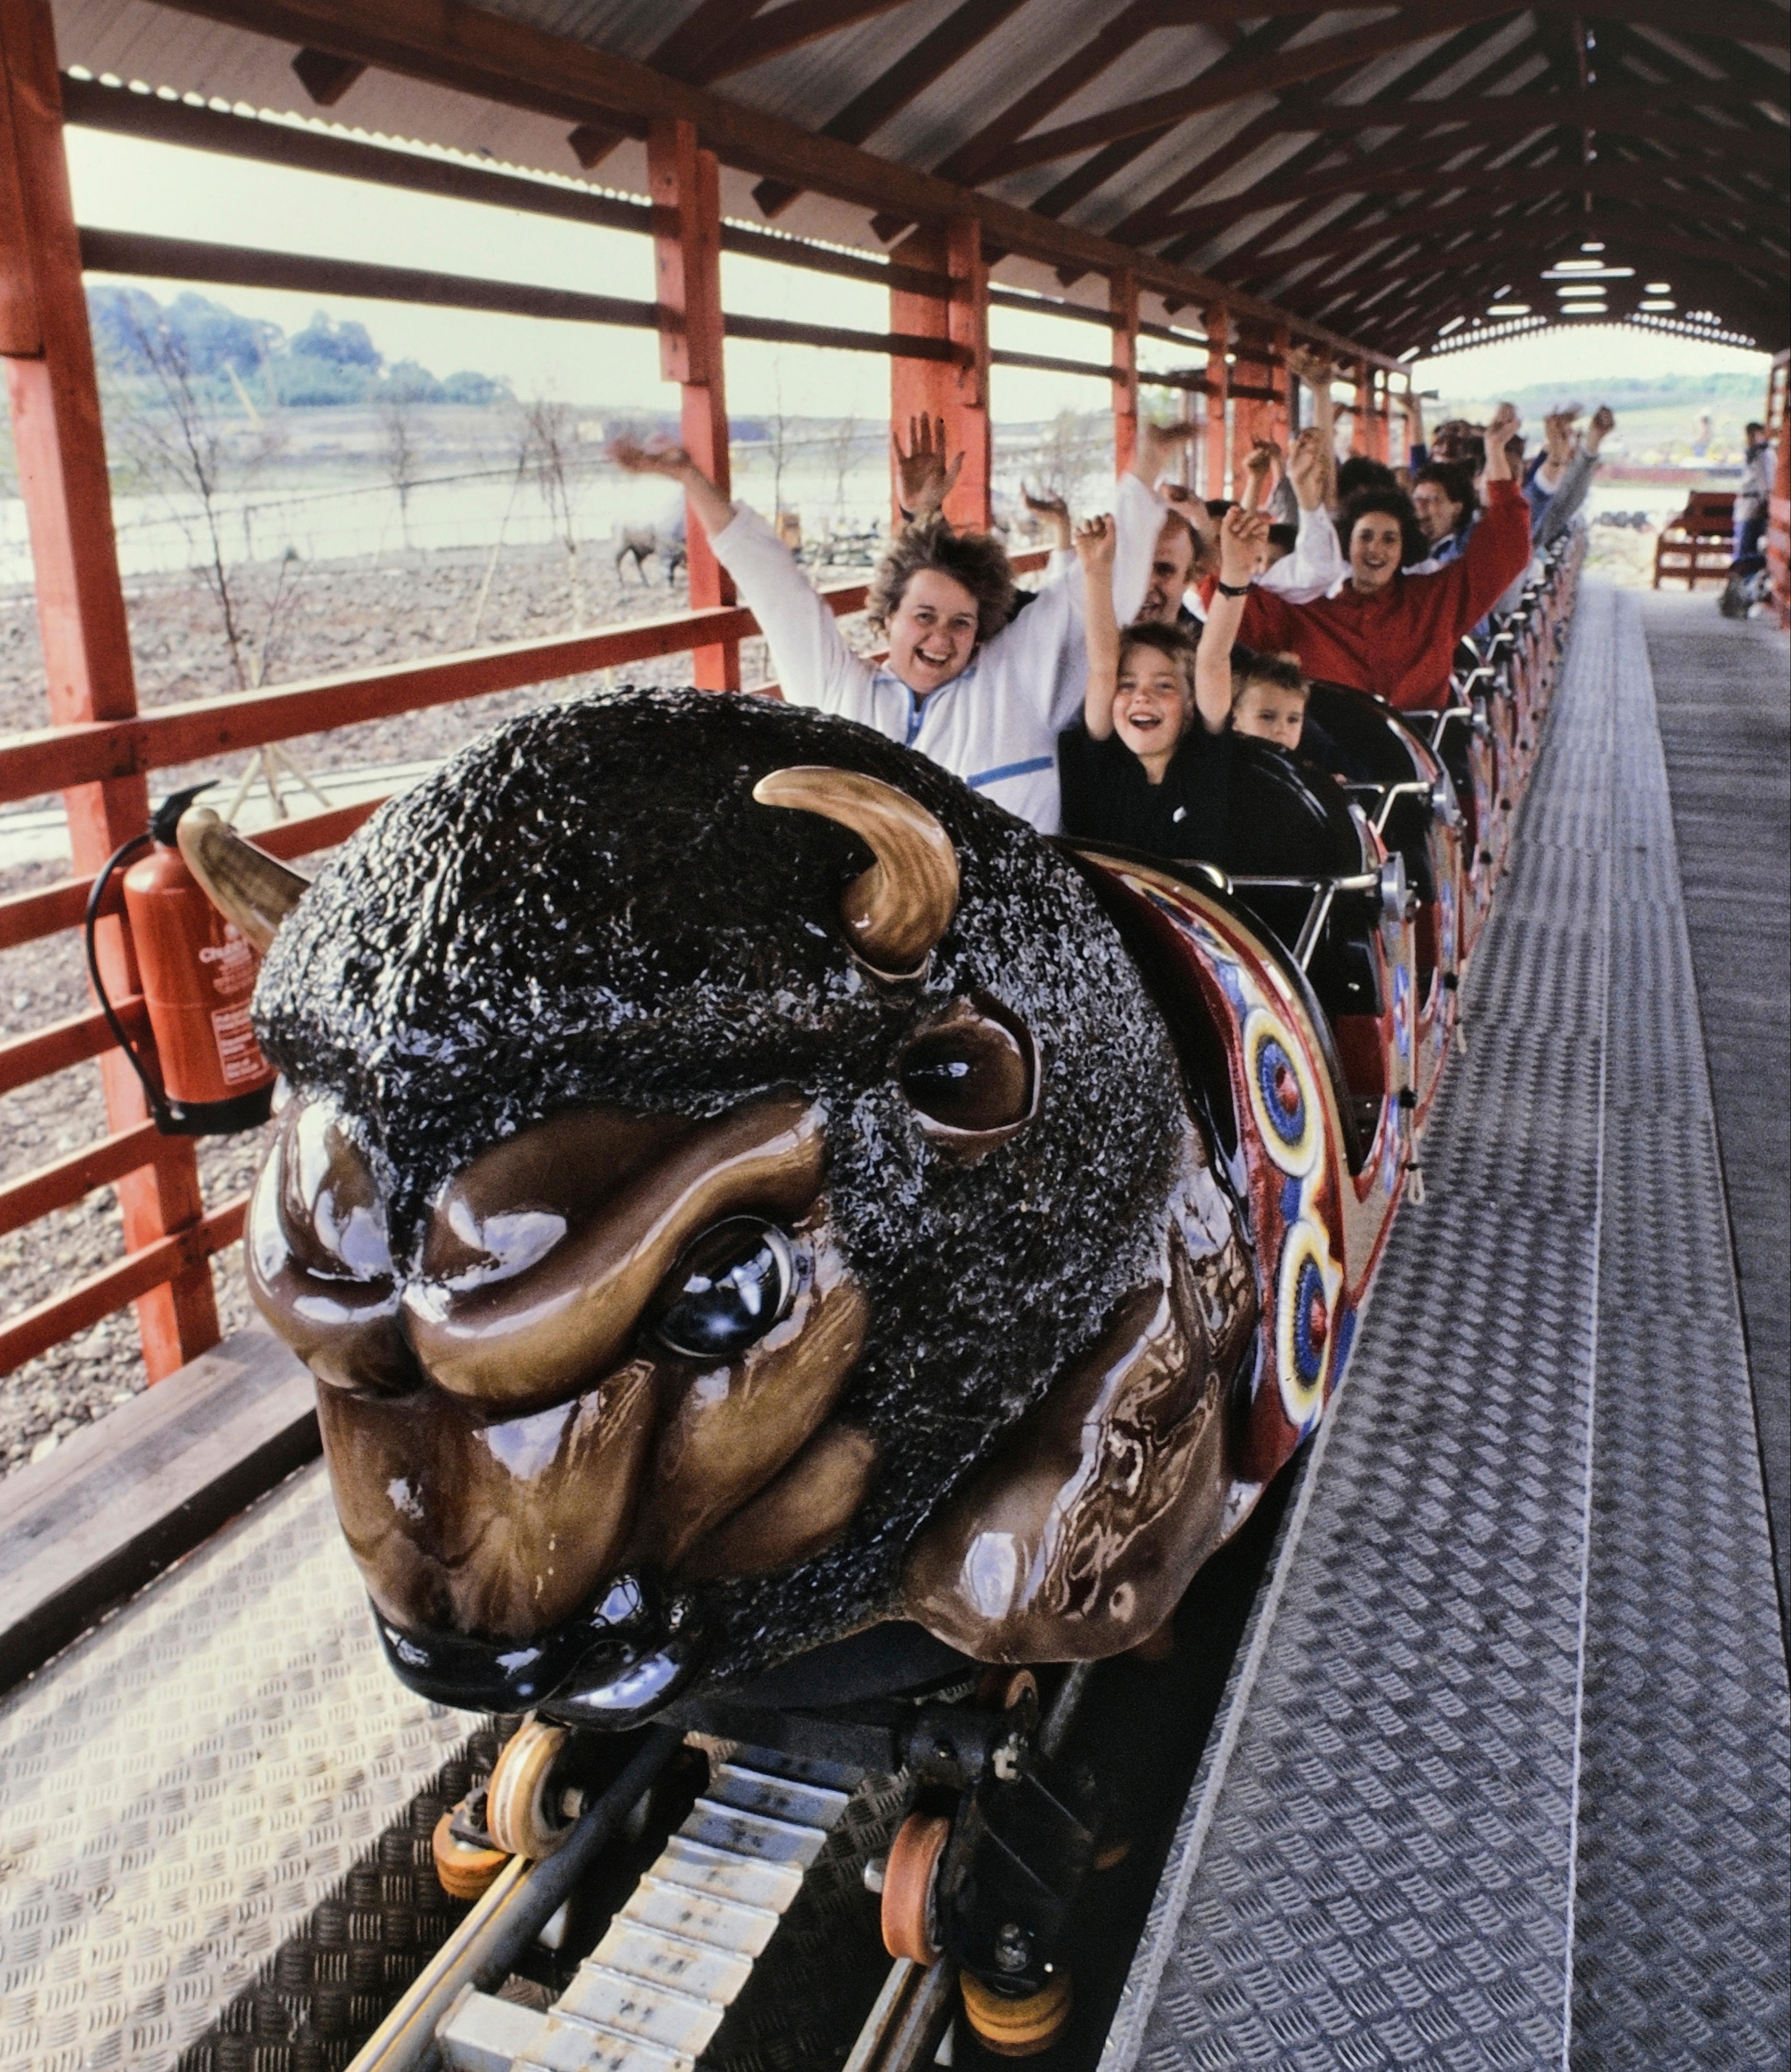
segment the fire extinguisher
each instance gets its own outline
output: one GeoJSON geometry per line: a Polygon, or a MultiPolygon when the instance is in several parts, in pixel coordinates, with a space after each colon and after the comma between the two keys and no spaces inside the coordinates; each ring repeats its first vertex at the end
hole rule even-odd
{"type": "Polygon", "coordinates": [[[84,918],[86,951],[91,980],[109,1027],[142,1083],[156,1128],[164,1135],[224,1135],[258,1126],[270,1113],[276,1071],[262,1055],[251,1026],[249,1004],[261,960],[253,945],[214,906],[179,855],[176,832],[180,817],[207,783],[170,795],[153,815],[148,832],[121,845],[96,878],[84,918]],[[125,871],[122,890],[162,1081],[157,1086],[107,997],[96,952],[95,931],[110,878],[138,850],[151,851],[125,871]]]}

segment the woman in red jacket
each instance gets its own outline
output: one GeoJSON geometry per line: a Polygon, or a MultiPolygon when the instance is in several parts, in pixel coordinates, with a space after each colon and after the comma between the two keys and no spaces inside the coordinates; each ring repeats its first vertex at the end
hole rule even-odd
{"type": "Polygon", "coordinates": [[[1488,429],[1485,508],[1460,557],[1432,574],[1402,574],[1411,506],[1400,492],[1366,491],[1353,500],[1345,515],[1349,577],[1333,595],[1298,605],[1258,585],[1250,585],[1238,637],[1248,648],[1296,652],[1307,676],[1378,694],[1398,709],[1429,709],[1444,703],[1457,641],[1488,612],[1524,567],[1530,554],[1530,513],[1506,448],[1518,421],[1514,407],[1505,403],[1488,429]]]}

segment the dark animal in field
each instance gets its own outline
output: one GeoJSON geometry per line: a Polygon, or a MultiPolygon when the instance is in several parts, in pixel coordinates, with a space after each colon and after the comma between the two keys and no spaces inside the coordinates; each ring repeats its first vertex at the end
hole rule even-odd
{"type": "Polygon", "coordinates": [[[1230,1388],[1255,1335],[1259,1296],[1234,1178],[1216,1170],[1167,1028],[1119,934],[1074,862],[937,767],[866,730],[765,699],[643,692],[577,701],[508,722],[381,811],[309,886],[197,813],[183,832],[195,868],[269,948],[254,1007],[258,1036],[293,1089],[253,1197],[246,1251],[257,1301],[318,1375],[323,1438],[342,1518],[401,1674],[461,1705],[545,1704],[567,1718],[639,1717],[672,1694],[736,1685],[824,1642],[902,1617],[987,1660],[1108,1655],[1150,1634],[1255,1494],[1239,1466],[1230,1388]]]}

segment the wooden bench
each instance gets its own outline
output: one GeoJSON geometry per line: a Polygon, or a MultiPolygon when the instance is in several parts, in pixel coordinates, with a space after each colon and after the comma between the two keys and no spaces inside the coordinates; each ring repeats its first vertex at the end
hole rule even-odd
{"type": "Polygon", "coordinates": [[[1734,493],[1697,490],[1690,494],[1684,512],[1662,528],[1657,542],[1653,587],[1658,590],[1664,580],[1684,582],[1688,589],[1695,590],[1701,578],[1726,582],[1732,555],[1734,493]]]}
{"type": "Polygon", "coordinates": [[[6,1581],[0,1613],[0,1690],[9,1689],[96,1622],[109,1607],[131,1594],[320,1451],[312,1377],[289,1349],[265,1330],[239,1331],[150,1388],[66,1438],[51,1453],[0,1483],[0,1574],[6,1581]]]}

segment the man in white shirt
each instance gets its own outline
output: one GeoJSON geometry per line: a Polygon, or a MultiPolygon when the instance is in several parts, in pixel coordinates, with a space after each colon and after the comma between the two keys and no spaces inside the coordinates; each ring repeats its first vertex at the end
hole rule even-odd
{"type": "MultiPolygon", "coordinates": [[[[1132,475],[1149,494],[1158,528],[1150,574],[1140,617],[1165,623],[1205,619],[1199,583],[1218,572],[1218,523],[1204,502],[1173,486],[1159,494],[1156,485],[1166,460],[1169,434],[1161,433],[1154,445],[1143,436],[1143,426],[1132,475]]],[[[1299,604],[1326,595],[1348,573],[1334,522],[1323,504],[1327,468],[1323,434],[1310,427],[1296,440],[1286,470],[1299,504],[1299,525],[1293,550],[1257,573],[1252,580],[1299,604]]],[[[1119,516],[1127,516],[1123,484],[1119,516]]],[[[1147,522],[1135,514],[1132,523],[1147,522]]]]}
{"type": "MultiPolygon", "coordinates": [[[[956,473],[943,466],[943,428],[901,458],[903,506],[915,515],[881,562],[869,602],[873,625],[887,638],[888,657],[878,664],[853,654],[832,613],[763,519],[727,500],[680,447],[615,443],[611,456],[631,471],[660,473],[678,482],[767,639],[784,698],[860,722],[930,758],[982,794],[1049,834],[1061,828],[1056,736],[1079,709],[1086,668],[1081,570],[1073,554],[1054,554],[1033,602],[1011,617],[1014,593],[1004,549],[988,534],[955,534],[937,513],[956,473]]],[[[1113,596],[1121,624],[1136,615],[1158,519],[1155,498],[1121,488],[1113,596]]]]}

